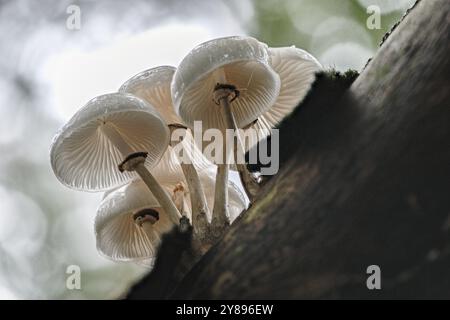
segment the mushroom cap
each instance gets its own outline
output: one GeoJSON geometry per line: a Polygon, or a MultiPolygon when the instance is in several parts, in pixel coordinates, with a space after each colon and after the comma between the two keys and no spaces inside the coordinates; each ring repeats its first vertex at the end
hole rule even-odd
{"type": "Polygon", "coordinates": [[[267,45],[260,42],[254,38],[248,37],[233,36],[211,40],[197,46],[183,59],[174,75],[171,89],[174,106],[177,113],[189,127],[193,128],[194,121],[201,121],[204,129],[212,128],[225,129],[226,125],[220,109],[213,100],[214,87],[218,83],[224,83],[234,85],[240,92],[240,96],[231,103],[232,111],[235,117],[237,126],[241,128],[250,124],[273,105],[279,92],[280,82],[278,74],[271,69],[270,58],[267,45]]]}
{"type": "Polygon", "coordinates": [[[86,191],[102,191],[122,185],[137,176],[135,172],[119,172],[117,165],[123,161],[124,157],[105,135],[101,129],[104,124],[112,125],[133,150],[137,152],[141,151],[148,152],[145,164],[149,169],[156,165],[164,153],[169,143],[169,130],[156,110],[146,102],[139,98],[129,94],[119,93],[112,93],[103,95],[92,99],[71,118],[68,123],[61,128],[54,138],[50,153],[52,169],[59,181],[70,188],[86,191]]]}
{"type": "Polygon", "coordinates": [[[269,52],[271,57],[271,66],[279,75],[281,81],[280,92],[274,104],[262,115],[258,119],[250,128],[257,129],[257,137],[252,137],[250,144],[247,145],[247,150],[259,141],[269,135],[271,129],[275,127],[286,117],[292,113],[299,104],[305,98],[316,78],[316,73],[322,69],[321,64],[309,53],[304,50],[292,46],[290,47],[269,48],[269,52]]]}
{"type": "Polygon", "coordinates": [[[161,115],[167,124],[181,124],[182,121],[173,108],[170,87],[173,76],[176,70],[176,68],[172,66],[160,66],[146,70],[137,74],[128,80],[120,87],[119,92],[128,93],[132,94],[150,103],[161,115]]]}
{"type": "Polygon", "coordinates": [[[104,256],[115,261],[131,261],[152,259],[156,257],[157,249],[160,243],[161,237],[164,233],[170,231],[173,225],[168,216],[160,207],[158,202],[142,180],[136,179],[128,184],[106,194],[99,207],[95,219],[95,230],[97,246],[98,251],[104,256]],[[159,220],[152,227],[156,236],[150,240],[144,230],[135,223],[133,216],[136,212],[146,208],[151,208],[159,212],[159,220]]]}
{"type": "MultiPolygon", "coordinates": [[[[162,234],[171,230],[174,225],[142,180],[136,179],[126,185],[114,190],[107,191],[97,211],[95,222],[95,232],[98,251],[104,256],[115,261],[137,261],[144,265],[150,266],[155,258],[162,234]],[[151,208],[159,211],[159,220],[152,226],[157,236],[150,240],[141,228],[137,226],[133,219],[135,213],[146,208],[151,208]]],[[[245,198],[241,190],[229,180],[229,208],[230,220],[233,221],[246,207],[245,198]]],[[[201,183],[204,187],[208,206],[212,209],[214,201],[214,189],[215,181],[212,176],[212,172],[205,171],[200,174],[201,183]]],[[[187,217],[192,218],[190,198],[187,193],[184,205],[186,209],[187,217]]],[[[162,182],[162,186],[170,195],[173,191],[175,185],[162,182]]],[[[211,216],[207,216],[210,221],[211,216]]]]}
{"type": "MultiPolygon", "coordinates": [[[[132,94],[150,103],[159,113],[167,125],[174,124],[183,124],[182,120],[175,112],[172,102],[170,86],[176,68],[171,66],[162,66],[146,70],[134,76],[128,80],[120,87],[119,92],[132,94]]],[[[163,156],[157,165],[153,168],[152,173],[157,179],[159,178],[169,183],[176,183],[184,176],[181,168],[179,159],[175,152],[173,147],[169,145],[163,156]]],[[[212,166],[212,163],[205,158],[199,149],[195,146],[193,137],[189,129],[187,130],[182,141],[183,149],[192,161],[197,170],[202,170],[212,166]]]]}

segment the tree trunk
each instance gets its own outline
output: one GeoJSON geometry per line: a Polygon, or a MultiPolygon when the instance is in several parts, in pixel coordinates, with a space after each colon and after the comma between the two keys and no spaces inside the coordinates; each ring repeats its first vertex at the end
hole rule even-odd
{"type": "Polygon", "coordinates": [[[450,298],[450,129],[449,68],[450,1],[446,0],[419,1],[384,42],[372,60],[340,99],[332,92],[323,91],[317,83],[306,100],[280,128],[281,170],[263,188],[254,205],[235,222],[222,240],[203,257],[187,275],[171,297],[178,298],[262,299],[335,298],[450,298]],[[366,285],[369,265],[378,265],[381,270],[381,290],[369,290],[366,285]]]}

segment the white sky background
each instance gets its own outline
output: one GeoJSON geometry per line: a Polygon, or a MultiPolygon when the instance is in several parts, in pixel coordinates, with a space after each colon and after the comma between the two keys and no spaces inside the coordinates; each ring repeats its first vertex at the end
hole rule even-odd
{"type": "MultiPolygon", "coordinates": [[[[81,11],[81,30],[71,31],[66,28],[66,8],[72,1],[45,0],[41,1],[17,0],[0,4],[0,294],[0,298],[115,298],[143,271],[129,264],[115,264],[100,257],[96,252],[93,228],[93,220],[101,195],[75,192],[59,184],[50,168],[48,152],[51,139],[56,130],[88,101],[95,96],[116,91],[122,83],[138,72],[160,65],[176,65],[196,44],[221,36],[246,34],[247,26],[254,17],[252,0],[227,0],[228,6],[221,0],[99,1],[78,1],[81,11]],[[78,264],[92,282],[86,282],[84,290],[73,292],[65,290],[65,267],[69,264],[78,264]]],[[[322,17],[320,9],[313,6],[316,1],[300,0],[288,2],[292,14],[307,7],[319,11],[302,19],[293,19],[295,29],[312,34],[310,46],[324,65],[344,70],[348,67],[361,68],[374,51],[364,28],[341,17],[322,17]],[[334,36],[329,30],[339,30],[348,37],[346,42],[328,44],[327,38],[334,36]],[[321,23],[316,25],[313,19],[320,19],[321,23]]],[[[389,10],[397,9],[390,0],[377,0],[389,10]]],[[[403,0],[404,9],[412,0],[403,0]]]]}
{"type": "MultiPolygon", "coordinates": [[[[63,45],[59,51],[49,56],[40,69],[40,76],[48,82],[51,92],[52,99],[51,104],[55,109],[57,115],[66,120],[81,106],[93,97],[104,93],[116,91],[122,83],[137,73],[146,69],[162,65],[170,65],[177,66],[184,56],[196,45],[215,37],[240,34],[245,34],[240,26],[227,7],[222,4],[215,11],[219,14],[214,18],[222,22],[220,24],[194,19],[186,21],[170,18],[149,29],[134,33],[123,30],[116,34],[108,34],[112,28],[104,32],[108,42],[103,37],[101,43],[97,44],[88,41],[83,45],[67,41],[63,45]]],[[[80,33],[75,36],[89,38],[94,30],[98,30],[97,24],[91,25],[86,21],[87,25],[80,30],[71,32],[80,33]]],[[[251,18],[251,6],[247,15],[251,18]]],[[[48,33],[41,36],[48,37],[48,33]]],[[[220,4],[220,1],[211,1],[220,4]]]]}

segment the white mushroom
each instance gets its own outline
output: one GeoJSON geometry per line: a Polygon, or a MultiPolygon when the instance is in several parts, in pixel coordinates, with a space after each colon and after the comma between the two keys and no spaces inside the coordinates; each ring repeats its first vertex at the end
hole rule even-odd
{"type": "Polygon", "coordinates": [[[148,189],[142,180],[135,180],[130,183],[113,191],[106,193],[97,211],[95,222],[95,230],[97,246],[98,251],[104,256],[116,261],[143,261],[151,264],[156,256],[157,251],[162,235],[170,230],[174,225],[170,220],[166,213],[162,210],[157,200],[148,189]]]}
{"type": "Polygon", "coordinates": [[[100,191],[121,185],[133,179],[135,175],[134,171],[141,177],[173,221],[177,223],[181,215],[170,198],[163,190],[157,181],[147,169],[156,165],[168,146],[169,140],[169,130],[155,109],[146,102],[130,94],[114,93],[100,96],[93,99],[75,114],[56,136],[52,145],[50,154],[52,167],[55,174],[62,183],[72,188],[87,191],[100,191]]]}
{"type": "MultiPolygon", "coordinates": [[[[156,255],[162,235],[170,230],[174,225],[170,220],[164,210],[160,208],[158,202],[142,181],[138,179],[131,182],[126,185],[106,193],[97,211],[95,222],[95,231],[98,251],[104,256],[116,261],[133,261],[145,265],[151,265],[156,255]]],[[[230,194],[230,219],[234,220],[245,207],[245,200],[243,194],[231,181],[228,187],[230,194]]],[[[206,171],[201,174],[201,182],[205,186],[207,200],[210,205],[214,200],[214,180],[206,171]]],[[[167,193],[172,193],[174,189],[179,190],[181,184],[167,185],[162,180],[162,185],[167,193]]],[[[185,203],[180,204],[186,208],[186,217],[191,218],[189,198],[184,198],[185,203]]],[[[202,243],[207,247],[212,243],[202,243]]]]}
{"type": "Polygon", "coordinates": [[[189,129],[183,125],[181,120],[174,110],[171,97],[170,86],[176,68],[169,66],[160,66],[142,72],[134,76],[123,84],[118,92],[123,92],[130,93],[149,102],[161,115],[172,132],[176,131],[181,137],[180,148],[176,147],[179,141],[172,141],[167,150],[158,164],[152,171],[157,179],[160,174],[165,175],[164,180],[168,182],[168,177],[174,177],[177,181],[181,175],[184,174],[190,193],[193,214],[192,221],[195,233],[202,237],[207,232],[207,216],[210,215],[203,188],[201,184],[197,170],[203,170],[213,166],[202,154],[198,147],[194,144],[192,135],[189,129]]]}
{"type": "MultiPolygon", "coordinates": [[[[242,91],[240,96],[232,102],[232,113],[238,128],[242,128],[250,124],[273,105],[279,92],[280,86],[279,76],[270,67],[268,47],[254,38],[234,36],[211,40],[197,46],[183,59],[175,73],[172,85],[172,97],[176,111],[188,126],[193,128],[194,121],[202,121],[203,127],[225,129],[229,128],[221,112],[213,98],[217,84],[234,86],[236,90],[242,91]]],[[[232,99],[235,92],[233,90],[230,94],[232,99]]]]}
{"type": "MultiPolygon", "coordinates": [[[[172,84],[172,98],[176,112],[190,128],[194,128],[194,121],[201,121],[204,129],[215,128],[222,130],[244,128],[254,121],[274,104],[280,90],[280,82],[278,74],[272,70],[267,46],[251,37],[227,37],[209,41],[194,48],[183,60],[176,71],[172,84]]],[[[213,221],[226,224],[227,194],[226,182],[228,178],[227,153],[217,171],[216,188],[216,199],[213,211],[213,221]]],[[[234,158],[241,176],[248,175],[245,164],[234,158]]],[[[238,134],[234,138],[234,143],[238,148],[239,152],[234,152],[236,157],[238,153],[243,154],[243,147],[238,134]]],[[[249,181],[242,179],[245,187],[249,181]]]]}

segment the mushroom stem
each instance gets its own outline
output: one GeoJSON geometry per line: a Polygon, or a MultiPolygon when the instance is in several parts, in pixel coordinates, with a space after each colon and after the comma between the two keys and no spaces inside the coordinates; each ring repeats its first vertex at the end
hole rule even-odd
{"type": "Polygon", "coordinates": [[[223,98],[219,100],[221,106],[224,111],[227,128],[234,130],[234,158],[237,169],[239,173],[240,178],[243,185],[246,193],[252,203],[260,188],[260,186],[251,174],[248,169],[245,163],[240,163],[238,160],[238,151],[243,155],[245,154],[243,144],[238,127],[237,126],[235,118],[231,109],[231,105],[228,98],[223,98]]]}
{"type": "Polygon", "coordinates": [[[175,224],[178,224],[181,217],[181,215],[172,200],[161,186],[149,171],[144,165],[143,163],[139,163],[135,168],[135,170],[145,183],[159,203],[175,224]]]}
{"type": "MultiPolygon", "coordinates": [[[[214,205],[211,225],[214,239],[220,237],[226,227],[230,225],[228,210],[228,184],[229,166],[228,161],[229,159],[228,148],[224,148],[225,153],[224,164],[218,164],[216,177],[215,192],[214,205]]],[[[230,109],[229,100],[229,94],[219,94],[218,102],[221,107],[221,111],[224,117],[228,120],[234,120],[225,112],[230,109]]],[[[225,133],[225,139],[228,137],[225,133]]]]}
{"type": "MultiPolygon", "coordinates": [[[[209,209],[204,190],[199,177],[197,170],[193,164],[193,160],[190,158],[189,153],[185,150],[183,145],[184,158],[185,156],[188,163],[184,163],[180,157],[179,158],[181,167],[187,183],[191,201],[192,223],[195,234],[201,239],[205,238],[209,229],[208,217],[209,215],[209,209]]],[[[171,133],[180,126],[169,125],[171,133]]],[[[170,146],[176,146],[172,142],[170,146]]],[[[182,141],[177,143],[183,143],[182,141]]]]}
{"type": "MultiPolygon", "coordinates": [[[[181,216],[179,212],[171,199],[161,186],[145,166],[143,162],[135,164],[134,170],[141,178],[158,201],[161,206],[169,216],[174,223],[177,224],[181,216]]],[[[100,128],[111,143],[117,148],[124,158],[135,152],[123,138],[113,125],[106,123],[100,128]]]]}
{"type": "Polygon", "coordinates": [[[215,193],[214,206],[212,216],[212,220],[211,225],[214,238],[219,238],[225,228],[230,225],[228,210],[228,179],[229,167],[226,163],[224,164],[219,164],[217,169],[215,189],[215,193]]]}
{"type": "Polygon", "coordinates": [[[194,229],[194,233],[202,239],[206,236],[209,226],[208,221],[209,209],[207,203],[206,197],[196,169],[192,163],[187,164],[181,163],[181,167],[187,182],[190,196],[192,212],[192,224],[194,229]]]}

